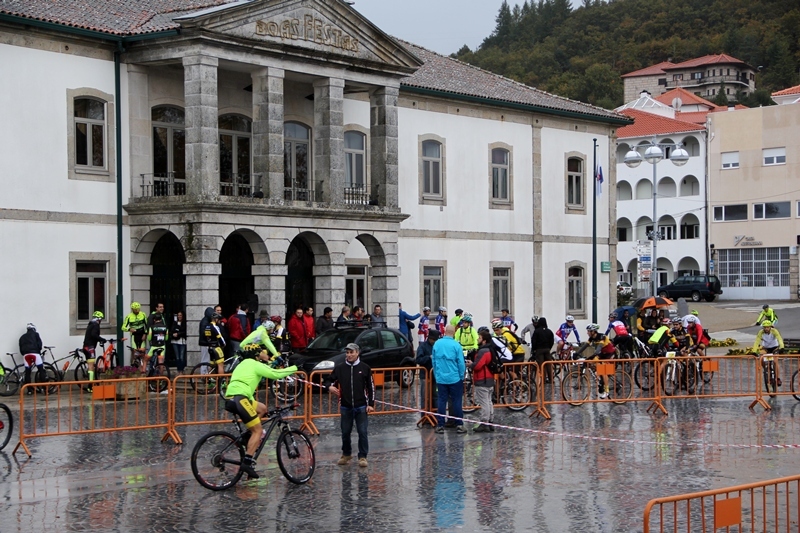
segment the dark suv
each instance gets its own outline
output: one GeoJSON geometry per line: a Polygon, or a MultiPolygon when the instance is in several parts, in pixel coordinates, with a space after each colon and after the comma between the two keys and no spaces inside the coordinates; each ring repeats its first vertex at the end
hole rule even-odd
{"type": "MultiPolygon", "coordinates": [[[[355,343],[360,347],[360,359],[374,369],[408,366],[415,367],[413,347],[405,336],[397,330],[386,327],[375,327],[338,324],[335,328],[325,332],[312,341],[304,352],[290,356],[290,363],[309,374],[313,371],[331,371],[336,363],[344,361],[346,344],[355,343]]],[[[410,369],[406,371],[398,372],[390,379],[398,382],[402,387],[409,387],[414,381],[414,371],[410,369]]],[[[388,374],[385,380],[390,381],[388,374]]]]}
{"type": "Polygon", "coordinates": [[[719,279],[715,276],[711,275],[686,275],[676,279],[671,283],[658,288],[657,292],[659,296],[675,299],[680,297],[689,298],[693,301],[697,302],[703,299],[709,302],[713,301],[717,296],[723,293],[719,279]]]}

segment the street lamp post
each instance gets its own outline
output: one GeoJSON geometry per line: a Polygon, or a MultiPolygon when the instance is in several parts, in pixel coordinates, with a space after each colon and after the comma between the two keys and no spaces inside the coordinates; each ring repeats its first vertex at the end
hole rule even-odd
{"type": "Polygon", "coordinates": [[[660,235],[657,224],[657,164],[665,158],[662,148],[673,148],[668,158],[677,166],[682,166],[688,162],[689,154],[680,144],[666,143],[658,143],[655,139],[649,144],[639,145],[646,148],[644,157],[635,149],[629,150],[624,159],[624,163],[630,168],[637,168],[644,159],[653,166],[652,182],[653,211],[652,215],[653,229],[650,235],[653,242],[651,260],[651,272],[652,292],[653,296],[657,295],[658,280],[657,275],[657,262],[658,258],[657,245],[660,235]]]}

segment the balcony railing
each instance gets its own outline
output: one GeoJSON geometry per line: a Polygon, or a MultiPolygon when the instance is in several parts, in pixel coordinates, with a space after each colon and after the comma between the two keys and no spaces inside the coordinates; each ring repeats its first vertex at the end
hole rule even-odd
{"type": "Polygon", "coordinates": [[[371,201],[369,191],[366,186],[360,186],[347,186],[344,190],[344,203],[350,205],[370,205],[371,201]]]}
{"type": "Polygon", "coordinates": [[[144,197],[171,196],[182,196],[186,194],[186,180],[183,173],[177,174],[174,172],[166,173],[140,174],[141,181],[139,186],[141,191],[139,196],[144,197]]]}
{"type": "Polygon", "coordinates": [[[261,174],[240,174],[222,173],[220,176],[220,196],[229,196],[250,197],[261,190],[260,178],[261,174]]]}
{"type": "Polygon", "coordinates": [[[284,187],[284,200],[289,201],[298,201],[311,202],[320,201],[317,196],[318,191],[317,191],[312,188],[300,187],[294,186],[296,187],[284,187]]]}

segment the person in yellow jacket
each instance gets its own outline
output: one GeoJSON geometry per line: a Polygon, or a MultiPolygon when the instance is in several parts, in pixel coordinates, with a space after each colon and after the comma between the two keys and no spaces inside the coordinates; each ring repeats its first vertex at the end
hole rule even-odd
{"type": "MultiPolygon", "coordinates": [[[[771,354],[778,353],[784,349],[784,342],[778,329],[774,327],[772,322],[766,319],[761,323],[762,327],[757,334],[753,346],[753,351],[756,356],[760,355],[762,351],[771,354]]],[[[779,388],[782,384],[779,372],[780,364],[774,364],[775,370],[776,383],[779,388]]]]}
{"type": "Polygon", "coordinates": [[[477,331],[473,326],[471,313],[463,313],[459,321],[458,326],[454,339],[461,344],[463,350],[478,350],[478,339],[479,337],[477,331]]]}
{"type": "Polygon", "coordinates": [[[770,308],[768,304],[763,304],[762,311],[759,316],[754,325],[763,325],[764,321],[769,321],[772,325],[776,324],[778,319],[777,315],[774,310],[770,308]]]}
{"type": "Polygon", "coordinates": [[[137,302],[132,302],[131,307],[131,313],[128,314],[123,321],[122,330],[131,333],[131,341],[133,349],[141,350],[145,349],[148,330],[147,325],[147,315],[141,311],[141,305],[137,302]]]}

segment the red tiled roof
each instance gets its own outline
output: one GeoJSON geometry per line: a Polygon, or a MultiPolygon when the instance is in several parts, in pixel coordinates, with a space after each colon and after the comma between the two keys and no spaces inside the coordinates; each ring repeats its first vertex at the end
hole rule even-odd
{"type": "Polygon", "coordinates": [[[670,61],[666,61],[638,70],[625,74],[621,76],[623,78],[630,77],[649,76],[661,74],[665,74],[663,68],[673,65],[670,61]]]}
{"type": "Polygon", "coordinates": [[[682,88],[675,88],[654,98],[656,100],[666,105],[671,106],[673,101],[676,97],[681,99],[683,105],[702,105],[706,106],[710,109],[715,107],[717,105],[692,93],[682,88]]]}
{"type": "Polygon", "coordinates": [[[676,120],[680,120],[685,122],[689,122],[695,124],[705,124],[707,115],[712,110],[704,110],[706,111],[688,112],[676,112],[676,120]]]}
{"type": "Polygon", "coordinates": [[[617,138],[624,138],[639,137],[652,135],[676,133],[705,130],[705,127],[694,123],[678,120],[642,111],[630,109],[626,109],[619,113],[634,119],[634,124],[622,127],[617,130],[617,138]]]}
{"type": "Polygon", "coordinates": [[[772,96],[787,96],[796,94],[800,94],[800,85],[799,85],[792,87],[772,93],[772,96]]]}
{"type": "Polygon", "coordinates": [[[734,64],[747,65],[743,61],[725,54],[718,54],[716,55],[707,55],[702,57],[689,60],[669,66],[664,68],[664,70],[671,70],[691,68],[707,65],[718,64],[734,64]]]}

